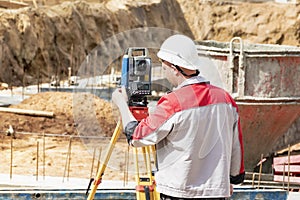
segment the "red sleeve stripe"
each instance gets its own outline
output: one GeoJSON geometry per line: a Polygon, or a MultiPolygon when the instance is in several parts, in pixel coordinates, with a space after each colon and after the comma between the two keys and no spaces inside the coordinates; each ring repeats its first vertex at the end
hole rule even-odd
{"type": "Polygon", "coordinates": [[[241,146],[240,145],[241,152],[242,158],[241,156],[241,161],[240,174],[245,172],[244,163],[244,149],[243,144],[242,131],[240,122],[240,118],[238,121],[238,125],[239,139],[240,142],[239,142],[241,146]]]}

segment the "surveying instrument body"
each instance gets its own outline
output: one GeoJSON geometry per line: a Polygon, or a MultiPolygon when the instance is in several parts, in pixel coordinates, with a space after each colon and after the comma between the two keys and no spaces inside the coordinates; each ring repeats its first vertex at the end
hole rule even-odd
{"type": "Polygon", "coordinates": [[[139,121],[148,116],[148,109],[147,104],[148,104],[146,95],[151,95],[151,59],[148,54],[148,48],[128,48],[125,53],[122,60],[122,70],[121,85],[125,87],[127,92],[128,99],[128,103],[130,110],[136,119],[139,121]]]}
{"type": "MultiPolygon", "coordinates": [[[[121,86],[125,87],[127,92],[129,109],[137,120],[139,122],[148,116],[148,109],[147,105],[148,103],[146,95],[151,95],[151,67],[152,69],[151,59],[147,48],[139,47],[133,47],[127,49],[122,59],[122,69],[121,86]]],[[[136,175],[135,173],[136,187],[136,196],[137,200],[159,200],[160,196],[156,189],[154,177],[154,173],[151,166],[151,153],[156,166],[156,153],[155,146],[146,146],[138,148],[133,147],[135,161],[136,175]],[[146,174],[140,175],[139,168],[138,156],[139,150],[142,152],[146,171],[146,174]]],[[[119,121],[116,127],[110,142],[109,148],[105,156],[104,162],[100,166],[99,170],[98,170],[96,179],[91,179],[90,183],[87,190],[87,195],[90,186],[94,180],[91,191],[88,197],[88,200],[92,200],[96,192],[98,186],[101,182],[104,172],[116,142],[122,130],[122,123],[119,121]]]]}

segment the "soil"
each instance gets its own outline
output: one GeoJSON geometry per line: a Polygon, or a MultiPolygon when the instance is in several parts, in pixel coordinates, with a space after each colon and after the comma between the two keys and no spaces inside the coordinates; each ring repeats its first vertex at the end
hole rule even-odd
{"type": "Polygon", "coordinates": [[[7,130],[11,124],[16,132],[24,132],[41,133],[43,132],[53,134],[76,135],[78,134],[78,129],[90,135],[94,135],[101,132],[102,136],[111,136],[115,126],[115,120],[113,119],[111,103],[108,102],[88,93],[76,94],[64,92],[45,92],[43,93],[39,93],[30,97],[31,98],[26,99],[19,104],[10,106],[12,108],[53,112],[55,116],[53,118],[49,117],[18,115],[10,113],[3,113],[0,117],[1,124],[0,126],[0,130],[7,130]]]}
{"type": "MultiPolygon", "coordinates": [[[[102,156],[100,162],[103,158],[116,125],[116,121],[113,115],[112,104],[91,94],[75,94],[63,92],[47,92],[34,95],[17,105],[11,106],[11,108],[54,112],[54,118],[46,117],[32,116],[1,112],[0,119],[1,122],[0,129],[5,131],[1,133],[1,142],[0,146],[1,150],[0,162],[3,167],[0,168],[0,173],[10,173],[11,169],[13,174],[32,175],[41,174],[39,175],[67,177],[68,172],[71,177],[89,178],[91,174],[92,162],[94,158],[94,176],[95,174],[100,148],[102,156]],[[71,162],[70,167],[66,169],[67,156],[71,157],[71,162]],[[7,132],[10,124],[14,130],[14,134],[9,135],[7,132]],[[40,163],[38,173],[36,166],[38,161],[40,163]],[[93,114],[90,113],[89,107],[96,112],[93,114]],[[11,149],[13,153],[12,162],[11,161],[11,149]],[[96,150],[96,155],[93,156],[93,150],[96,150]],[[90,138],[84,138],[87,136],[93,136],[90,138]],[[70,147],[72,153],[68,153],[70,147]],[[80,116],[75,117],[76,113],[80,116]]],[[[111,158],[117,160],[122,159],[120,163],[114,163],[114,161],[110,161],[110,167],[115,171],[112,173],[107,173],[110,180],[115,178],[120,179],[123,173],[124,167],[124,154],[127,150],[127,143],[122,134],[111,158]]]]}
{"type": "MultiPolygon", "coordinates": [[[[105,153],[108,146],[109,138],[103,139],[95,148],[95,156],[93,153],[92,145],[88,146],[80,138],[60,137],[53,137],[46,135],[45,138],[41,135],[40,136],[29,134],[31,135],[22,135],[16,134],[16,138],[12,139],[8,136],[1,135],[1,144],[0,142],[1,155],[0,160],[1,164],[0,173],[14,176],[15,175],[38,176],[40,181],[44,175],[45,176],[62,177],[62,178],[75,177],[88,179],[92,177],[96,177],[98,167],[99,153],[101,154],[100,163],[103,162],[105,153]],[[71,149],[69,152],[70,139],[71,141],[71,149]],[[11,159],[11,148],[13,153],[12,160],[11,159]]],[[[116,146],[106,169],[103,178],[105,180],[123,180],[124,175],[125,163],[124,157],[125,156],[127,144],[121,140],[116,146]],[[113,160],[118,160],[121,162],[116,162],[113,160]]],[[[133,175],[128,177],[129,182],[133,180],[133,175]]]]}

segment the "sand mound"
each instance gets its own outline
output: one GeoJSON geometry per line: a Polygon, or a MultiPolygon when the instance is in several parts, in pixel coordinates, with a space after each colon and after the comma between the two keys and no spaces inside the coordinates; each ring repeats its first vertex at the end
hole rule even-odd
{"type": "Polygon", "coordinates": [[[13,108],[54,112],[55,116],[54,118],[38,117],[14,114],[1,114],[0,119],[3,123],[0,124],[0,128],[3,130],[8,127],[9,123],[17,131],[40,133],[43,132],[57,134],[69,134],[76,135],[82,132],[85,135],[99,135],[110,136],[114,129],[116,123],[113,117],[112,108],[110,103],[91,94],[85,93],[76,94],[63,92],[47,92],[36,94],[25,100],[18,105],[10,106],[13,108]]]}

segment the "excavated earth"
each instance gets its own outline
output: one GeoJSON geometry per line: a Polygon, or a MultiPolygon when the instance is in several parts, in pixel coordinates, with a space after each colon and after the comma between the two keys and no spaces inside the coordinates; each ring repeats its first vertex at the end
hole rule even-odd
{"type": "MultiPolygon", "coordinates": [[[[119,33],[137,28],[150,27],[165,28],[185,34],[196,40],[214,40],[227,42],[233,37],[238,36],[251,43],[277,44],[300,46],[300,4],[280,4],[272,2],[260,3],[253,3],[237,1],[218,1],[152,0],[144,1],[124,0],[94,1],[47,1],[46,5],[35,7],[31,6],[18,9],[0,9],[0,82],[7,83],[10,88],[35,84],[39,82],[49,82],[51,76],[58,74],[63,78],[67,77],[68,67],[72,66],[75,72],[77,71],[89,52],[102,42],[119,33]]],[[[109,102],[89,94],[81,95],[79,101],[73,101],[73,93],[47,92],[34,95],[19,104],[10,107],[17,108],[54,112],[55,118],[22,115],[0,112],[1,151],[4,156],[0,157],[1,166],[0,173],[8,173],[11,166],[14,173],[29,175],[36,174],[34,168],[36,161],[36,149],[37,141],[41,141],[41,135],[46,134],[69,136],[85,135],[110,137],[116,124],[116,115],[109,102]],[[14,158],[12,167],[10,163],[11,138],[5,134],[10,124],[16,132],[14,143],[14,158]],[[33,133],[38,135],[17,134],[19,133],[33,133]],[[88,99],[89,104],[85,105],[88,99]],[[73,115],[81,116],[77,118],[73,115]]],[[[70,137],[53,138],[49,137],[46,144],[46,175],[62,176],[62,170],[66,165],[65,160],[70,137]]],[[[73,166],[71,176],[89,178],[92,155],[91,147],[79,139],[74,139],[72,163],[78,164],[73,166]]],[[[294,133],[299,132],[300,127],[297,121],[288,132],[294,133]]],[[[109,178],[121,179],[114,172],[109,178]]],[[[120,171],[122,162],[113,165],[120,171]]],[[[108,55],[107,59],[111,64],[115,60],[108,55]]],[[[126,44],[126,40],[117,42],[126,44]]],[[[116,44],[117,48],[125,44],[116,44]]],[[[42,163],[44,158],[39,157],[42,163]]],[[[123,156],[119,155],[118,160],[123,156]]]]}
{"type": "MultiPolygon", "coordinates": [[[[49,77],[58,73],[66,76],[68,67],[72,66],[76,72],[89,52],[103,41],[115,35],[135,28],[152,27],[167,28],[187,35],[197,40],[214,40],[228,42],[233,36],[238,36],[249,42],[256,43],[299,45],[300,37],[299,29],[300,25],[299,18],[300,6],[293,4],[281,4],[269,2],[265,3],[248,3],[236,1],[227,2],[217,1],[151,0],[147,1],[122,1],[113,0],[100,3],[94,3],[82,1],[68,2],[52,6],[42,6],[38,8],[28,7],[15,10],[0,10],[0,36],[1,45],[0,54],[1,58],[0,81],[15,86],[19,86],[37,83],[38,78],[43,82],[49,81],[49,77]]],[[[123,40],[116,44],[117,49],[122,45],[123,40]]]]}

